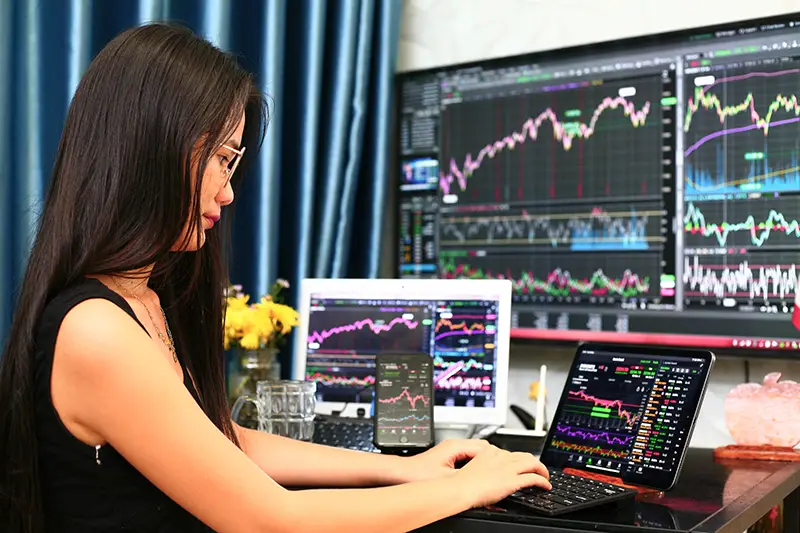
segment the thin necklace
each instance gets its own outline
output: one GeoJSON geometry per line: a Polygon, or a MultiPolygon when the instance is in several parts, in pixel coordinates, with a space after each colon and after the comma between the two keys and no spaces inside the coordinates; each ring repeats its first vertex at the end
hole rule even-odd
{"type": "Polygon", "coordinates": [[[112,276],[111,278],[115,285],[127,296],[135,298],[144,308],[149,318],[161,341],[171,352],[174,362],[178,363],[178,360],[173,338],[167,319],[166,315],[162,306],[160,306],[166,329],[168,338],[164,336],[160,329],[157,325],[148,307],[137,295],[132,293],[127,290],[112,276]]]}

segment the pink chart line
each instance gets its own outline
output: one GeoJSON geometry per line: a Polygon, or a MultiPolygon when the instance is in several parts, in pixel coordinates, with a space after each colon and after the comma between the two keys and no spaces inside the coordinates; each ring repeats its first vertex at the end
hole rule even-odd
{"type": "Polygon", "coordinates": [[[434,378],[434,384],[438,384],[448,379],[459,372],[465,365],[463,361],[459,361],[440,374],[434,378]]]}
{"type": "Polygon", "coordinates": [[[351,324],[336,327],[329,330],[324,330],[320,332],[315,331],[308,335],[308,342],[317,342],[321,344],[329,337],[345,332],[349,332],[363,329],[364,326],[368,326],[375,334],[390,330],[396,325],[402,323],[406,325],[409,329],[413,329],[417,327],[418,323],[401,317],[393,318],[388,324],[376,324],[373,320],[368,318],[351,324]]]}
{"type": "MultiPolygon", "coordinates": [[[[711,140],[718,137],[730,134],[737,133],[759,128],[758,123],[746,126],[722,130],[710,134],[703,137],[693,144],[685,151],[684,156],[688,156],[690,154],[702,145],[711,140]]],[[[770,123],[769,126],[771,128],[782,125],[799,122],[800,121],[800,117],[787,119],[770,123]]]]}

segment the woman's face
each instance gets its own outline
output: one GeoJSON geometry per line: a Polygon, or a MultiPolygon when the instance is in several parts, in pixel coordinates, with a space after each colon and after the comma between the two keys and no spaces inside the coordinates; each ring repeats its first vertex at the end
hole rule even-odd
{"type": "Polygon", "coordinates": [[[180,251],[195,251],[205,243],[205,231],[209,230],[220,220],[223,207],[233,203],[234,195],[230,182],[230,175],[227,171],[234,160],[239,156],[235,151],[242,151],[241,145],[245,121],[244,112],[236,128],[230,136],[218,149],[207,163],[203,176],[200,197],[201,223],[202,229],[199,242],[195,233],[195,227],[192,220],[188,221],[184,234],[189,234],[188,239],[181,239],[185,244],[180,247],[180,251]]]}

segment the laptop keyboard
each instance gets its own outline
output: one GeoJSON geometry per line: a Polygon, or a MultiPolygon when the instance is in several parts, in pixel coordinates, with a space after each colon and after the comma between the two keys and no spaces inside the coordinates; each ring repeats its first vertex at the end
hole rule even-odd
{"type": "Polygon", "coordinates": [[[380,452],[373,444],[373,420],[369,418],[357,418],[335,417],[316,415],[312,442],[335,447],[372,452],[380,452]]]}
{"type": "Polygon", "coordinates": [[[530,509],[540,514],[554,516],[587,508],[635,497],[637,493],[635,490],[583,477],[567,474],[557,471],[550,471],[551,490],[546,490],[536,487],[528,487],[513,494],[506,499],[530,509]]]}

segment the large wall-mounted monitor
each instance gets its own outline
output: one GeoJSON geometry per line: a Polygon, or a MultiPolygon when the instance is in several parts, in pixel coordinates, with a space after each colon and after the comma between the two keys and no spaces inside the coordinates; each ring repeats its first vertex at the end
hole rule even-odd
{"type": "Polygon", "coordinates": [[[796,15],[456,66],[402,74],[398,78],[398,144],[399,278],[511,279],[513,286],[512,337],[555,341],[605,341],[694,346],[789,353],[800,348],[791,320],[800,248],[800,17],[796,15]]]}

